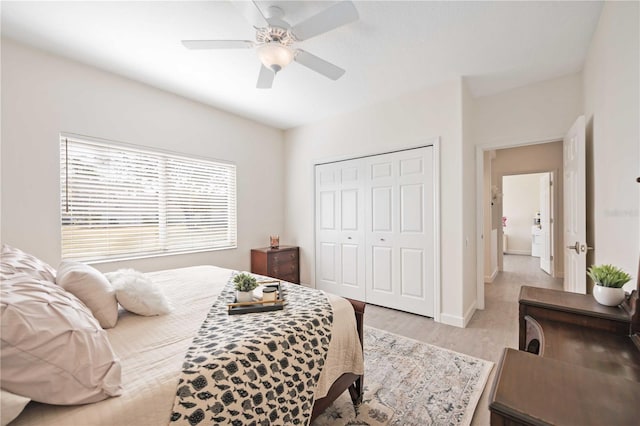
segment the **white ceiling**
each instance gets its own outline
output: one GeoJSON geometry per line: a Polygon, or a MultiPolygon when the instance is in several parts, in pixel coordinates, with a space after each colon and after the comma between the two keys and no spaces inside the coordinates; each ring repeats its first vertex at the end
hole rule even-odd
{"type": "MultiPolygon", "coordinates": [[[[278,74],[271,90],[255,89],[260,63],[252,50],[189,51],[180,44],[181,39],[254,39],[254,30],[231,3],[225,1],[205,2],[2,2],[2,35],[127,77],[280,128],[295,127],[462,76],[466,77],[473,95],[480,96],[580,71],[602,7],[602,2],[454,2],[354,1],[361,20],[298,44],[302,48],[347,70],[340,80],[332,81],[296,63],[291,64],[278,74]]],[[[279,5],[285,12],[285,18],[293,25],[329,6],[331,2],[303,1],[257,1],[263,11],[270,5],[279,5]]]]}

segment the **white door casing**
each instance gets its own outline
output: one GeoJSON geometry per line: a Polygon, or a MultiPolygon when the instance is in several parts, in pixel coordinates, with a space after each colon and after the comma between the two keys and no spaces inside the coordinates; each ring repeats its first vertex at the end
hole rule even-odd
{"type": "Polygon", "coordinates": [[[540,268],[552,276],[552,264],[551,260],[552,248],[551,250],[552,244],[551,240],[552,234],[551,229],[552,183],[551,173],[544,173],[540,178],[540,227],[542,243],[540,258],[540,268]]]}
{"type": "Polygon", "coordinates": [[[563,140],[564,208],[564,230],[563,234],[564,240],[564,290],[568,291],[586,294],[586,253],[587,249],[586,234],[586,177],[585,144],[585,117],[580,115],[563,140]]]}

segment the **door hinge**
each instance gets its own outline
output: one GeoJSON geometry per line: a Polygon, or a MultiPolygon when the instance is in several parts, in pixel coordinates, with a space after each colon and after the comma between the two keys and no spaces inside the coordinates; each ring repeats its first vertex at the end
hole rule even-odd
{"type": "Polygon", "coordinates": [[[553,181],[549,181],[549,185],[552,186],[553,185],[553,181]]]}
{"type": "Polygon", "coordinates": [[[554,258],[552,254],[550,257],[551,262],[552,261],[553,261],[554,258]]]}
{"type": "Polygon", "coordinates": [[[554,219],[552,218],[550,218],[550,224],[553,224],[554,223],[554,219]]]}

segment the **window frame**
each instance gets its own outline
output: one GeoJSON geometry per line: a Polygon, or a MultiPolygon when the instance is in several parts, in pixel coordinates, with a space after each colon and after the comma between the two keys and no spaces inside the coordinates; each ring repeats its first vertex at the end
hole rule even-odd
{"type": "MultiPolygon", "coordinates": [[[[200,253],[206,252],[238,249],[238,190],[237,165],[234,161],[216,159],[204,156],[171,151],[159,148],[139,145],[69,133],[59,133],[59,143],[60,179],[59,184],[60,194],[59,213],[61,258],[65,260],[85,262],[93,264],[140,259],[200,253]],[[142,155],[164,158],[165,161],[177,160],[182,162],[191,160],[200,164],[205,163],[212,167],[221,166],[222,174],[229,173],[230,180],[229,185],[232,192],[226,212],[229,222],[226,228],[230,238],[223,240],[215,239],[211,241],[227,241],[228,244],[221,246],[211,245],[207,247],[189,248],[171,248],[166,245],[172,239],[167,237],[166,229],[169,225],[166,182],[170,180],[166,167],[166,162],[158,173],[162,173],[163,186],[166,192],[162,195],[158,195],[158,203],[155,210],[158,220],[156,237],[160,245],[160,249],[155,251],[140,251],[134,250],[127,253],[110,253],[106,249],[104,255],[94,255],[82,257],[70,255],[65,250],[64,226],[65,216],[65,207],[68,202],[69,178],[67,141],[74,141],[87,145],[94,145],[106,150],[118,151],[118,149],[132,153],[138,152],[142,155]],[[160,199],[164,199],[164,205],[160,205],[160,199]]],[[[218,228],[212,227],[208,230],[218,230],[218,228]]],[[[189,222],[180,222],[185,226],[189,222]]]]}

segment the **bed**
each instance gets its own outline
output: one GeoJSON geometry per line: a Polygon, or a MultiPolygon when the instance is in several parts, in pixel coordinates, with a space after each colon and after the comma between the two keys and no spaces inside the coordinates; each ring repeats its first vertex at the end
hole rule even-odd
{"type": "MultiPolygon", "coordinates": [[[[171,314],[160,316],[139,316],[120,309],[116,327],[107,330],[110,342],[121,362],[122,372],[122,392],[120,396],[89,404],[69,406],[53,405],[31,402],[11,424],[16,426],[43,425],[85,426],[90,425],[168,425],[171,417],[178,379],[187,350],[217,296],[223,289],[233,271],[213,266],[197,266],[146,274],[162,288],[173,307],[171,314]]],[[[324,367],[317,382],[311,420],[316,417],[347,389],[355,405],[362,401],[364,370],[362,348],[362,335],[364,303],[327,294],[333,313],[333,321],[331,337],[324,367]]],[[[271,313],[242,315],[246,317],[271,313]]]]}

